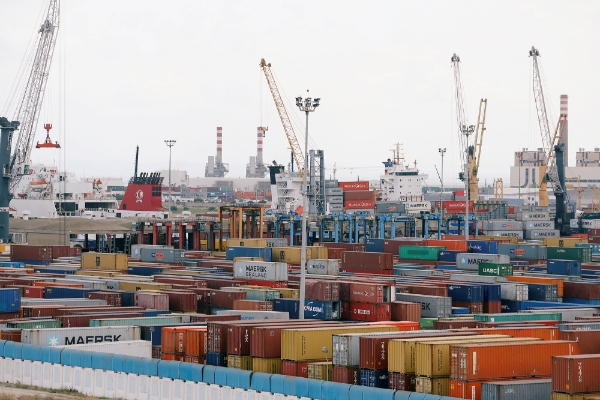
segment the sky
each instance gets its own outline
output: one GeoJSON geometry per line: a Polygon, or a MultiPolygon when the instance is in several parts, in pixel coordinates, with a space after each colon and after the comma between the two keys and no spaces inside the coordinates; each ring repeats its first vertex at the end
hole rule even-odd
{"type": "MultiPolygon", "coordinates": [[[[429,175],[429,185],[440,185],[436,169],[441,172],[440,146],[448,149],[444,158],[444,184],[459,185],[460,158],[451,55],[459,54],[469,124],[476,123],[480,98],[487,98],[488,106],[479,175],[480,186],[501,177],[507,182],[515,151],[542,146],[532,88],[532,60],[527,54],[533,45],[540,51],[546,101],[555,125],[559,112],[559,95],[569,94],[569,157],[573,166],[576,149],[600,147],[599,109],[600,77],[600,2],[594,1],[307,1],[89,0],[62,0],[59,35],[35,140],[44,140],[43,123],[52,122],[51,138],[62,144],[61,150],[32,150],[32,162],[54,163],[80,177],[128,177],[133,175],[136,146],[140,145],[139,170],[150,172],[169,168],[169,150],[163,140],[172,139],[178,141],[172,149],[172,169],[187,171],[190,177],[203,176],[207,157],[216,154],[216,126],[223,126],[223,161],[230,164],[229,177],[243,177],[250,157],[256,154],[256,126],[268,126],[264,147],[264,161],[288,165],[290,147],[259,64],[262,57],[271,64],[281,92],[289,99],[287,112],[300,123],[305,118],[292,101],[297,96],[321,97],[321,105],[309,117],[310,147],[324,150],[327,174],[332,177],[335,163],[339,180],[377,179],[395,143],[402,143],[406,161],[429,175]]],[[[47,12],[47,0],[3,0],[0,30],[0,105],[3,109],[29,45],[35,45],[41,16],[47,12]]],[[[304,124],[296,125],[296,136],[304,148],[304,124]]]]}

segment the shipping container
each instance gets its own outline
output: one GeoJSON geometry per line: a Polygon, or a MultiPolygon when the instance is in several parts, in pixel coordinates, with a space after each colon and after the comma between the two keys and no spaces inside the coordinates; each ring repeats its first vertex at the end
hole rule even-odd
{"type": "Polygon", "coordinates": [[[7,288],[2,288],[0,291],[0,313],[11,313],[20,311],[21,303],[21,295],[19,289],[7,288]]]}
{"type": "Polygon", "coordinates": [[[168,324],[176,324],[181,323],[182,316],[171,316],[150,317],[134,318],[128,318],[124,319],[120,318],[108,319],[90,320],[90,327],[118,326],[126,326],[130,325],[141,326],[151,325],[168,324]]]}
{"type": "Polygon", "coordinates": [[[327,301],[339,301],[339,282],[335,281],[315,280],[310,279],[306,280],[305,289],[305,298],[310,300],[327,301]]]}
{"type": "Polygon", "coordinates": [[[500,231],[485,231],[486,235],[493,237],[497,237],[502,238],[507,237],[514,238],[520,240],[524,238],[523,232],[522,230],[516,231],[502,230],[500,231]]]}
{"type": "Polygon", "coordinates": [[[340,301],[323,301],[306,299],[305,303],[304,310],[304,317],[309,319],[330,320],[339,320],[341,316],[340,301]]]}
{"type": "Polygon", "coordinates": [[[344,383],[352,385],[360,385],[360,372],[359,368],[354,367],[350,367],[336,366],[334,364],[332,373],[334,378],[332,378],[333,382],[344,383]]]}
{"type": "Polygon", "coordinates": [[[581,276],[582,272],[581,261],[552,259],[547,259],[547,273],[549,274],[562,275],[581,276]]]}
{"type": "Polygon", "coordinates": [[[447,286],[448,290],[449,297],[451,297],[453,301],[474,302],[483,302],[483,287],[475,284],[464,284],[452,283],[447,286]]]}
{"type": "Polygon", "coordinates": [[[112,270],[128,271],[128,259],[127,254],[103,253],[89,252],[81,253],[81,269],[112,270]]]}
{"type": "Polygon", "coordinates": [[[170,264],[183,265],[185,262],[185,249],[160,249],[140,248],[140,262],[154,262],[170,264]]]}
{"type": "Polygon", "coordinates": [[[564,281],[564,297],[569,298],[594,299],[600,299],[600,283],[596,282],[574,281],[564,281]]]}
{"type": "Polygon", "coordinates": [[[341,188],[344,192],[351,191],[364,191],[369,190],[369,182],[365,181],[352,181],[348,182],[339,182],[339,188],[341,188]]]}
{"type": "Polygon", "coordinates": [[[187,293],[183,292],[167,291],[163,291],[168,297],[168,309],[172,311],[183,312],[195,312],[197,309],[197,295],[192,292],[187,293]]]}
{"type": "Polygon", "coordinates": [[[119,289],[126,291],[132,291],[134,292],[144,290],[155,290],[172,289],[172,284],[156,283],[150,282],[128,281],[120,280],[119,283],[119,289]]]}
{"type": "Polygon", "coordinates": [[[452,313],[452,299],[449,297],[440,297],[401,293],[396,295],[397,300],[419,303],[421,304],[421,314],[423,317],[442,318],[449,317],[452,313]]]}
{"type": "Polygon", "coordinates": [[[574,355],[553,355],[552,360],[552,390],[571,394],[580,393],[600,392],[600,354],[590,354],[578,355],[574,355]]]}
{"type": "Polygon", "coordinates": [[[399,255],[400,259],[430,260],[434,261],[438,261],[438,256],[440,251],[446,250],[446,247],[434,246],[399,246],[399,255]]]}
{"type": "Polygon", "coordinates": [[[395,301],[390,304],[390,308],[391,318],[394,321],[412,321],[419,322],[421,317],[421,303],[410,302],[404,301],[395,301]]]}
{"type": "Polygon", "coordinates": [[[312,260],[308,260],[307,265],[306,273],[310,274],[327,275],[333,275],[335,276],[339,275],[340,259],[314,259],[312,260]]]}
{"type": "Polygon", "coordinates": [[[32,320],[12,320],[6,321],[6,328],[32,329],[61,328],[60,321],[55,319],[34,319],[32,320]]]}
{"type": "MultiPolygon", "coordinates": [[[[276,262],[280,262],[297,265],[301,265],[301,247],[274,247],[272,250],[272,257],[271,261],[276,262]]],[[[315,246],[308,246],[306,249],[306,260],[315,259],[323,259],[328,258],[328,253],[327,248],[323,247],[315,246]]]]}
{"type": "Polygon", "coordinates": [[[587,239],[571,237],[563,237],[561,238],[549,238],[543,240],[543,244],[549,247],[557,247],[570,248],[574,248],[576,244],[588,243],[587,239]]]}
{"type": "Polygon", "coordinates": [[[87,299],[90,292],[97,291],[94,289],[70,288],[71,287],[53,287],[49,286],[44,288],[45,292],[44,297],[48,299],[78,298],[87,299]]]}
{"type": "Polygon", "coordinates": [[[100,343],[80,344],[64,346],[54,346],[58,348],[66,348],[90,352],[96,352],[110,354],[117,354],[134,357],[147,358],[152,358],[152,347],[150,342],[143,340],[133,340],[131,341],[127,341],[116,343],[112,343],[106,342],[100,343]]]}
{"type": "Polygon", "coordinates": [[[579,345],[580,354],[600,354],[600,330],[594,329],[596,330],[560,330],[558,334],[558,339],[563,340],[576,341],[579,345]]]}
{"type": "MultiPolygon", "coordinates": [[[[558,296],[558,290],[556,285],[544,284],[527,284],[528,288],[528,300],[540,301],[553,302],[557,302],[559,297],[558,296]]],[[[567,284],[572,282],[565,282],[565,295],[567,284]]]]}
{"type": "Polygon", "coordinates": [[[489,276],[509,276],[513,275],[513,268],[512,264],[508,263],[505,264],[491,263],[484,262],[479,264],[479,274],[489,276]]]}
{"type": "Polygon", "coordinates": [[[273,301],[243,300],[235,300],[233,304],[233,310],[239,310],[260,311],[273,311],[273,301]]]}
{"type": "Polygon", "coordinates": [[[424,393],[439,396],[449,396],[449,383],[450,379],[445,377],[438,378],[422,377],[416,377],[416,391],[420,393],[424,393]]]}
{"type": "Polygon", "coordinates": [[[413,374],[406,374],[395,372],[389,372],[389,383],[388,388],[394,390],[412,392],[416,392],[416,376],[413,374]]]}
{"type": "Polygon", "coordinates": [[[583,262],[592,262],[591,248],[561,247],[547,247],[547,258],[550,259],[573,260],[583,262]]]}
{"type": "Polygon", "coordinates": [[[243,370],[247,370],[251,371],[253,363],[252,362],[252,357],[248,356],[241,356],[232,354],[228,354],[228,363],[227,368],[234,368],[243,370]]]}
{"type": "Polygon", "coordinates": [[[504,300],[519,301],[523,301],[528,300],[528,285],[524,283],[503,283],[500,285],[501,295],[501,299],[504,300]]]}
{"type": "Polygon", "coordinates": [[[279,358],[261,358],[253,357],[252,362],[253,366],[252,367],[252,372],[260,372],[270,374],[282,374],[282,360],[279,358]]]}
{"type": "Polygon", "coordinates": [[[140,249],[142,248],[157,249],[171,249],[175,248],[173,246],[163,245],[138,244],[132,244],[131,247],[131,254],[132,258],[140,258],[140,249]]]}
{"type": "Polygon", "coordinates": [[[249,321],[260,320],[288,320],[289,316],[287,312],[269,311],[238,310],[218,310],[216,314],[218,316],[224,316],[235,315],[239,316],[241,320],[249,321]]]}
{"type": "Polygon", "coordinates": [[[272,261],[272,248],[266,248],[266,241],[265,239],[265,246],[251,247],[242,246],[236,247],[228,245],[226,252],[226,260],[232,260],[240,258],[260,258],[265,261],[269,262],[272,261]]]}
{"type": "Polygon", "coordinates": [[[468,251],[471,253],[496,254],[498,253],[498,242],[494,241],[486,240],[468,240],[468,251]]]}
{"type": "Polygon", "coordinates": [[[533,313],[501,313],[497,314],[489,314],[475,315],[474,318],[475,320],[485,322],[499,322],[522,321],[561,321],[561,314],[557,313],[541,313],[537,314],[533,313]]]}
{"type": "MultiPolygon", "coordinates": [[[[535,244],[498,244],[498,253],[501,254],[509,255],[511,259],[536,260],[545,260],[547,257],[547,251],[546,246],[535,244]]],[[[556,258],[565,258],[563,257],[553,257],[556,258]]]]}
{"type": "Polygon", "coordinates": [[[134,302],[135,306],[143,307],[148,309],[165,310],[169,310],[169,295],[165,293],[139,291],[135,293],[134,302]]]}
{"type": "Polygon", "coordinates": [[[371,371],[373,370],[360,370],[360,384],[361,386],[378,388],[385,389],[389,388],[389,375],[387,370],[371,371]]]}
{"type": "Polygon", "coordinates": [[[552,387],[551,379],[533,379],[531,380],[521,380],[501,382],[485,382],[481,383],[481,400],[522,400],[526,399],[533,400],[543,400],[550,399],[552,387]]]}
{"type": "Polygon", "coordinates": [[[379,270],[388,270],[393,268],[393,255],[390,253],[372,253],[366,252],[346,251],[342,253],[341,264],[341,268],[359,268],[379,270]]]}
{"type": "Polygon", "coordinates": [[[560,238],[560,231],[555,229],[549,230],[544,229],[542,230],[524,230],[524,239],[529,240],[537,240],[549,238],[560,238]]]}
{"type": "Polygon", "coordinates": [[[367,303],[351,302],[350,306],[351,318],[352,320],[359,321],[375,322],[380,321],[391,321],[390,308],[390,303],[367,303]]]}
{"type": "Polygon", "coordinates": [[[121,293],[111,292],[92,292],[88,294],[88,298],[93,299],[101,299],[106,301],[108,306],[109,305],[117,307],[122,307],[122,297],[123,297],[121,293]]]}
{"type": "Polygon", "coordinates": [[[483,220],[485,221],[481,221],[482,230],[487,231],[500,231],[504,230],[513,231],[524,230],[523,221],[507,220],[487,220],[489,221],[483,220]]]}

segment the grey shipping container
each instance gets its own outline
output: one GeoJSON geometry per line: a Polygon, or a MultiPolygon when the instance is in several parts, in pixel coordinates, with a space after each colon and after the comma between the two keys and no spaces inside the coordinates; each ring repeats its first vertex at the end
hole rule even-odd
{"type": "Polygon", "coordinates": [[[280,311],[265,311],[243,310],[218,310],[216,314],[219,315],[240,315],[242,320],[289,320],[289,313],[280,311]]]}
{"type": "Polygon", "coordinates": [[[527,221],[526,224],[526,228],[524,229],[531,230],[553,230],[555,229],[555,225],[554,221],[527,221]]]}
{"type": "Polygon", "coordinates": [[[30,344],[43,347],[67,346],[71,345],[95,343],[116,342],[136,340],[140,340],[141,329],[137,326],[120,326],[116,327],[71,328],[22,329],[21,343],[30,344]]]}
{"type": "Polygon", "coordinates": [[[289,245],[289,242],[287,238],[266,238],[267,246],[265,247],[284,247],[289,245]]]}
{"type": "Polygon", "coordinates": [[[524,233],[524,238],[528,240],[533,240],[538,239],[560,237],[560,231],[558,230],[525,230],[524,233]]]}
{"type": "Polygon", "coordinates": [[[592,316],[597,313],[598,313],[598,309],[594,308],[555,308],[557,309],[549,308],[543,308],[545,309],[526,310],[518,311],[525,313],[533,313],[537,314],[542,313],[558,313],[562,314],[562,321],[575,321],[576,317],[585,316],[592,316]]]}
{"type": "Polygon", "coordinates": [[[107,305],[107,301],[99,299],[85,299],[81,298],[77,299],[71,298],[41,299],[35,298],[29,298],[21,297],[21,306],[51,305],[63,305],[67,307],[87,307],[102,306],[107,305]]]}
{"type": "Polygon", "coordinates": [[[495,276],[485,276],[470,274],[464,274],[454,273],[449,275],[451,280],[472,282],[487,283],[499,283],[506,282],[509,280],[505,277],[495,276]]]}
{"type": "Polygon", "coordinates": [[[519,283],[502,283],[501,286],[501,299],[505,300],[522,301],[528,301],[528,285],[519,283]]]}
{"type": "Polygon", "coordinates": [[[546,259],[546,246],[537,244],[498,244],[498,254],[504,254],[509,255],[511,259],[538,260],[546,259]]]}
{"type": "Polygon", "coordinates": [[[330,204],[329,207],[329,211],[332,212],[339,212],[343,211],[343,205],[341,204],[330,204]]]}
{"type": "Polygon", "coordinates": [[[128,318],[121,318],[101,319],[89,320],[90,327],[119,326],[127,326],[131,325],[142,326],[152,325],[169,324],[176,324],[181,323],[182,317],[180,316],[165,316],[163,317],[150,317],[128,318]]]}
{"type": "Polygon", "coordinates": [[[138,244],[137,244],[133,244],[132,246],[131,244],[131,256],[134,258],[139,258],[140,256],[140,249],[142,248],[155,249],[171,249],[175,248],[173,246],[161,245],[138,244]]]}
{"type": "Polygon", "coordinates": [[[483,220],[482,223],[482,229],[485,231],[500,231],[507,230],[511,231],[511,230],[515,231],[523,229],[523,225],[521,221],[509,220],[483,220]]]}
{"type": "Polygon", "coordinates": [[[459,253],[456,258],[456,265],[459,270],[478,271],[479,263],[499,263],[506,264],[510,263],[510,258],[508,255],[496,254],[470,253],[459,253]]]}
{"type": "Polygon", "coordinates": [[[140,248],[140,261],[145,262],[153,262],[173,264],[180,264],[185,262],[185,250],[181,249],[156,249],[140,248]]]}
{"type": "Polygon", "coordinates": [[[385,214],[390,213],[405,213],[406,211],[406,207],[405,203],[393,202],[377,202],[375,203],[376,211],[377,213],[381,213],[385,214]]]}
{"type": "Polygon", "coordinates": [[[491,382],[484,382],[481,386],[481,400],[546,400],[551,398],[552,384],[551,379],[535,379],[530,380],[491,382]]]}
{"type": "Polygon", "coordinates": [[[485,234],[489,236],[508,237],[516,237],[519,239],[523,239],[523,231],[521,230],[517,231],[511,230],[497,231],[499,230],[487,230],[489,231],[485,231],[485,234]]]}
{"type": "Polygon", "coordinates": [[[327,187],[325,191],[327,196],[343,196],[343,189],[338,187],[327,187]]]}
{"type": "Polygon", "coordinates": [[[343,196],[330,195],[332,196],[327,196],[327,201],[331,204],[343,204],[343,201],[344,203],[343,196]]]}
{"type": "Polygon", "coordinates": [[[530,212],[517,213],[517,218],[515,218],[519,221],[547,221],[551,218],[549,212],[532,212],[534,211],[530,212]]]}
{"type": "Polygon", "coordinates": [[[442,318],[449,317],[452,313],[452,299],[449,297],[433,296],[419,295],[415,294],[397,293],[396,297],[397,301],[406,301],[410,302],[421,303],[421,313],[422,317],[437,318],[442,318]]]}

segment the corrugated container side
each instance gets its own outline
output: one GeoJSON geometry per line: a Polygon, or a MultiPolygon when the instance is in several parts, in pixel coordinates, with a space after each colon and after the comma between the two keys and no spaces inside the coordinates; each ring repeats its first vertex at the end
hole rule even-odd
{"type": "Polygon", "coordinates": [[[481,399],[490,400],[504,400],[537,399],[549,399],[551,395],[552,387],[551,379],[535,379],[533,380],[527,380],[503,382],[485,382],[481,384],[481,399]]]}

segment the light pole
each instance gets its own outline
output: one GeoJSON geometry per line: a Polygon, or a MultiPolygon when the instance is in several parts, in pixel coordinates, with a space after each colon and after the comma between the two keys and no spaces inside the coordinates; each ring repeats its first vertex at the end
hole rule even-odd
{"type": "Polygon", "coordinates": [[[314,111],[319,106],[320,98],[311,99],[309,96],[303,101],[302,97],[296,97],[296,104],[302,112],[305,112],[306,116],[306,120],[304,162],[304,171],[302,175],[302,187],[304,190],[303,196],[302,219],[302,236],[301,259],[301,272],[299,308],[299,319],[304,319],[305,289],[305,278],[307,242],[307,225],[308,203],[308,188],[306,182],[308,171],[308,121],[309,113],[314,111]]]}
{"type": "Polygon", "coordinates": [[[519,152],[519,183],[518,196],[520,202],[521,196],[521,168],[522,162],[523,152],[519,152]]]}
{"type": "Polygon", "coordinates": [[[177,140],[164,140],[165,144],[169,147],[169,171],[168,182],[169,188],[168,186],[169,192],[169,216],[171,212],[172,197],[171,194],[171,158],[172,148],[175,144],[177,140]]]}
{"type": "Polygon", "coordinates": [[[440,223],[444,224],[443,223],[443,211],[444,213],[443,204],[443,203],[444,181],[443,183],[444,175],[444,157],[446,150],[446,148],[439,148],[439,154],[440,152],[442,158],[441,173],[441,186],[440,201],[440,205],[441,219],[440,223]]]}
{"type": "Polygon", "coordinates": [[[465,183],[466,181],[466,199],[465,206],[466,204],[465,217],[465,240],[469,240],[469,210],[468,212],[469,204],[469,188],[470,184],[469,177],[469,136],[474,133],[475,125],[463,125],[462,131],[466,138],[466,162],[465,166],[466,176],[465,183]]]}

